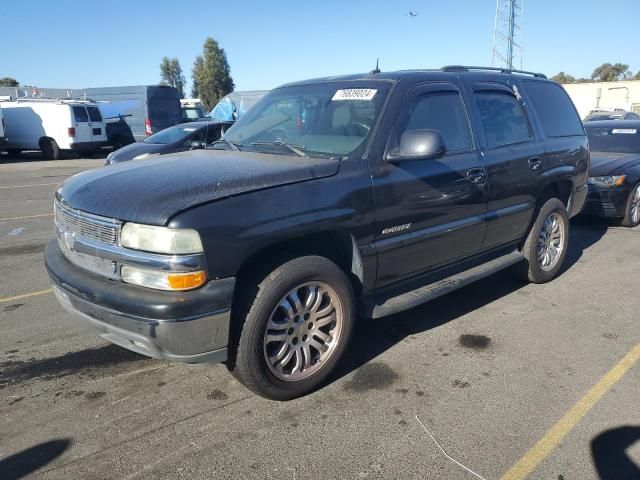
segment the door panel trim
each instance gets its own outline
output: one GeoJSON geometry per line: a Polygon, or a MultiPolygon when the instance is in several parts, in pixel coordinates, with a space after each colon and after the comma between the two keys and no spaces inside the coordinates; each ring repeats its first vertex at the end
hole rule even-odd
{"type": "Polygon", "coordinates": [[[485,214],[462,219],[418,230],[411,231],[391,237],[379,239],[374,242],[375,247],[380,254],[396,248],[426,241],[437,237],[446,234],[477,225],[482,224],[485,220],[485,214]]]}
{"type": "Polygon", "coordinates": [[[501,219],[510,215],[520,213],[529,209],[533,207],[533,202],[525,202],[517,204],[486,212],[486,221],[492,221],[496,220],[501,219]]]}

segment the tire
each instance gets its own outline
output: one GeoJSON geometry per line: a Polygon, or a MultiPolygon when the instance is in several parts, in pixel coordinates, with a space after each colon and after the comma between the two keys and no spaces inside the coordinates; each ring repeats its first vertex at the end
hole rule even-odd
{"type": "Polygon", "coordinates": [[[318,256],[304,256],[287,261],[253,284],[254,288],[242,288],[246,292],[245,299],[238,299],[235,329],[239,334],[233,357],[228,366],[236,378],[249,389],[263,397],[275,400],[287,400],[299,397],[313,391],[322,385],[339,361],[349,343],[356,315],[355,299],[351,283],[343,271],[327,258],[318,256]],[[295,300],[294,291],[299,300],[297,308],[295,300]],[[328,346],[324,352],[317,346],[328,346]]]}
{"type": "Polygon", "coordinates": [[[569,219],[564,203],[555,198],[546,201],[538,211],[536,219],[527,236],[522,251],[525,259],[516,266],[516,271],[523,280],[535,283],[545,283],[555,278],[562,267],[568,249],[569,233],[569,219]]]}
{"type": "Polygon", "coordinates": [[[621,222],[622,227],[623,226],[632,228],[640,225],[640,181],[632,189],[627,200],[625,215],[621,222]]]}
{"type": "Polygon", "coordinates": [[[39,145],[42,152],[43,157],[47,160],[56,160],[60,159],[61,155],[61,151],[54,139],[48,138],[44,138],[40,140],[39,145]]]}

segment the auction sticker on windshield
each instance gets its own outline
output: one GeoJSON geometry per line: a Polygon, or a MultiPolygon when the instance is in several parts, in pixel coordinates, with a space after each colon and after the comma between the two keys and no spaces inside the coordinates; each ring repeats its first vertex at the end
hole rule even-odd
{"type": "Polygon", "coordinates": [[[612,134],[635,134],[637,133],[637,129],[612,129],[612,134]]]}
{"type": "Polygon", "coordinates": [[[350,100],[363,100],[368,101],[372,100],[375,95],[378,91],[375,89],[343,89],[337,90],[332,99],[333,101],[350,100]]]}

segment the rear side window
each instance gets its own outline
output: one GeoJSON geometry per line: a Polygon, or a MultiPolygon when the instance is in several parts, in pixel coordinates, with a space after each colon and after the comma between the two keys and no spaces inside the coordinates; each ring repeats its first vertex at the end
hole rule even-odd
{"type": "Polygon", "coordinates": [[[72,107],[74,115],[76,122],[87,122],[89,121],[86,109],[82,106],[76,106],[72,107]]]}
{"type": "Polygon", "coordinates": [[[93,122],[101,122],[102,118],[99,109],[96,107],[87,107],[87,110],[89,115],[89,119],[93,122]]]}
{"type": "Polygon", "coordinates": [[[507,93],[491,92],[482,92],[476,94],[476,100],[480,114],[483,127],[489,148],[493,148],[528,141],[532,138],[529,124],[521,105],[516,98],[507,93]]]}
{"type": "Polygon", "coordinates": [[[430,129],[439,131],[445,142],[448,151],[452,152],[470,149],[472,145],[470,130],[463,104],[459,94],[451,91],[424,93],[416,97],[410,107],[410,115],[405,127],[397,129],[397,140],[405,130],[430,129]]]}
{"type": "Polygon", "coordinates": [[[569,97],[562,87],[552,83],[528,81],[524,83],[532,104],[542,124],[543,129],[547,137],[559,137],[579,135],[584,135],[582,124],[569,97]]]}

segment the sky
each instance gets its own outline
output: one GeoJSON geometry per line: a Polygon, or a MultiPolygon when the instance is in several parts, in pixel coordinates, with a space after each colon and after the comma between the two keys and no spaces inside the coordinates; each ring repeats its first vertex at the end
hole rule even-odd
{"type": "MultiPolygon", "coordinates": [[[[417,68],[438,68],[449,64],[490,65],[496,0],[389,0],[347,1],[321,0],[221,1],[113,0],[109,2],[31,0],[27,11],[15,12],[15,21],[2,21],[3,46],[0,50],[0,77],[15,77],[21,84],[53,88],[82,88],[159,83],[159,63],[163,56],[178,57],[190,86],[193,61],[208,36],[214,37],[225,50],[237,90],[268,89],[292,81],[321,76],[366,72],[374,68],[377,57],[382,71],[417,68]]],[[[562,70],[577,77],[589,77],[595,67],[605,62],[628,63],[634,74],[640,70],[640,0],[597,2],[591,0],[525,0],[523,69],[553,75],[562,70]]]]}

